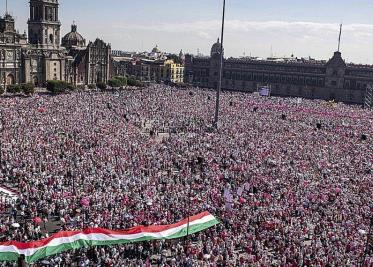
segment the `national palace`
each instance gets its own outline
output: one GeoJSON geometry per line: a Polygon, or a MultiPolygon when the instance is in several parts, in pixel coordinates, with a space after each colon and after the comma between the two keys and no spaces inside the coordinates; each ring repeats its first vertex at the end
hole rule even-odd
{"type": "MultiPolygon", "coordinates": [[[[224,60],[222,90],[229,90],[255,92],[261,86],[270,85],[272,95],[332,100],[345,102],[355,104],[363,104],[367,87],[373,83],[373,66],[369,65],[363,65],[347,64],[343,59],[340,51],[336,51],[330,60],[325,61],[321,61],[310,59],[300,59],[292,57],[285,59],[259,59],[250,57],[242,58],[228,58],[224,60]]],[[[212,47],[210,57],[198,57],[191,55],[186,55],[185,62],[185,82],[201,87],[213,88],[217,88],[219,78],[220,56],[221,45],[218,40],[212,47]]]]}

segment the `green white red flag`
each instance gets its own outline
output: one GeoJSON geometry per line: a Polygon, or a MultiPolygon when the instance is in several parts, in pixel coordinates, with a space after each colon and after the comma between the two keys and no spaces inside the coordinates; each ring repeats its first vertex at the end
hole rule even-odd
{"type": "Polygon", "coordinates": [[[207,212],[202,213],[189,218],[189,226],[188,228],[188,218],[171,225],[146,226],[138,226],[130,229],[117,231],[98,228],[88,229],[80,231],[70,231],[57,233],[46,239],[24,243],[12,241],[0,243],[0,261],[17,261],[20,255],[24,255],[27,263],[32,263],[44,258],[58,254],[69,250],[95,246],[107,246],[147,241],[155,240],[176,239],[186,236],[188,232],[192,234],[205,230],[220,223],[214,216],[207,212]]]}

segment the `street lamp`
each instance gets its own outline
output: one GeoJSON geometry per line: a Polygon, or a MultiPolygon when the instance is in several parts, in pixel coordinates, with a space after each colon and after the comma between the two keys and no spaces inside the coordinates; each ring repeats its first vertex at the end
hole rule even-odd
{"type": "Polygon", "coordinates": [[[7,91],[6,84],[6,74],[4,71],[3,77],[4,91],[5,93],[7,91]]]}
{"type": "Polygon", "coordinates": [[[2,154],[2,141],[5,125],[4,115],[1,109],[0,112],[1,110],[0,117],[1,126],[0,131],[0,169],[1,173],[3,170],[3,166],[2,161],[3,161],[2,154]]]}
{"type": "Polygon", "coordinates": [[[219,78],[217,91],[216,96],[215,119],[214,117],[214,126],[217,130],[218,126],[219,117],[220,101],[220,96],[222,84],[223,68],[224,53],[223,52],[224,33],[225,13],[225,8],[226,0],[223,0],[223,4],[222,23],[221,34],[220,59],[220,63],[219,78]]]}
{"type": "Polygon", "coordinates": [[[191,202],[192,190],[192,186],[194,181],[194,177],[196,174],[196,163],[194,159],[193,158],[189,164],[191,171],[191,176],[189,180],[188,200],[187,203],[187,231],[185,239],[185,243],[184,245],[186,251],[186,246],[189,240],[190,230],[190,210],[191,202]]]}

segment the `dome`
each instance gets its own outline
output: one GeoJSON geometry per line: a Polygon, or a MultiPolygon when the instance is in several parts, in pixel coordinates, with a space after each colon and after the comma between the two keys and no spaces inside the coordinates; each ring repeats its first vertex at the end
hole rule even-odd
{"type": "Polygon", "coordinates": [[[158,45],[155,45],[157,46],[152,49],[152,53],[161,53],[161,51],[158,47],[158,45]]]}
{"type": "Polygon", "coordinates": [[[86,42],[84,38],[77,32],[77,27],[74,23],[71,27],[71,32],[65,35],[62,39],[62,46],[67,47],[65,48],[80,47],[84,47],[86,46],[86,42]]]}
{"type": "Polygon", "coordinates": [[[211,56],[213,56],[219,54],[220,54],[221,48],[221,44],[219,40],[219,38],[216,43],[214,43],[211,49],[211,56]]]}

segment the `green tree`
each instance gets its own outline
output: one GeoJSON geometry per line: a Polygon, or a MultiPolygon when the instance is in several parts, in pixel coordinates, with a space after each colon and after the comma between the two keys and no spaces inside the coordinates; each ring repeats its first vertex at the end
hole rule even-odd
{"type": "Polygon", "coordinates": [[[60,93],[64,93],[67,91],[69,91],[74,89],[74,86],[71,85],[64,81],[53,80],[49,80],[48,82],[47,80],[47,90],[52,93],[56,94],[60,93]]]}
{"type": "Polygon", "coordinates": [[[129,77],[127,81],[127,83],[129,86],[144,87],[144,84],[141,82],[132,77],[129,77]]]}
{"type": "Polygon", "coordinates": [[[3,95],[5,91],[3,87],[0,85],[0,95],[3,95]]]}
{"type": "Polygon", "coordinates": [[[97,88],[99,88],[101,90],[106,90],[107,89],[107,85],[105,83],[101,82],[100,82],[96,84],[97,88]]]}
{"type": "Polygon", "coordinates": [[[7,88],[7,92],[11,94],[16,94],[21,92],[21,86],[19,85],[13,84],[15,85],[8,85],[7,88]]]}
{"type": "Polygon", "coordinates": [[[108,81],[108,85],[111,87],[118,88],[118,87],[122,87],[127,85],[127,78],[123,76],[116,76],[114,77],[108,81]]]}
{"type": "Polygon", "coordinates": [[[89,84],[88,87],[88,89],[92,89],[90,90],[95,89],[97,88],[95,84],[89,84]]]}
{"type": "Polygon", "coordinates": [[[79,85],[78,84],[77,89],[81,91],[85,90],[85,85],[79,85]]]}
{"type": "Polygon", "coordinates": [[[123,76],[115,76],[114,79],[119,80],[121,84],[121,86],[126,86],[127,84],[127,78],[123,76]]]}
{"type": "Polygon", "coordinates": [[[33,83],[24,83],[26,84],[21,84],[21,89],[23,93],[27,95],[31,95],[35,93],[35,87],[33,83]]]}
{"type": "Polygon", "coordinates": [[[108,84],[110,87],[114,87],[114,88],[122,86],[121,85],[121,84],[120,80],[113,78],[114,79],[110,79],[108,82],[108,84]]]}

